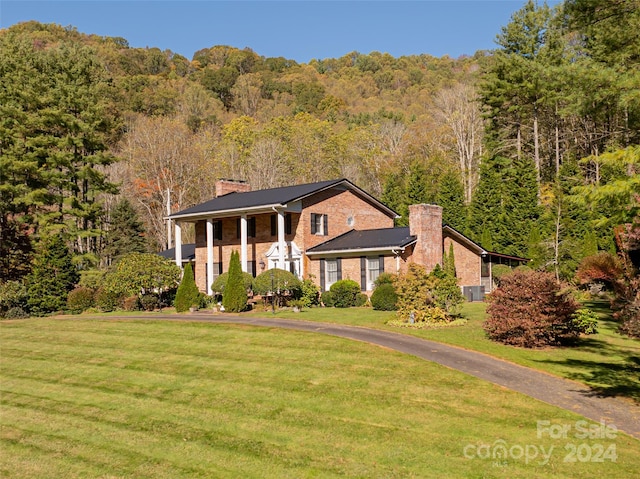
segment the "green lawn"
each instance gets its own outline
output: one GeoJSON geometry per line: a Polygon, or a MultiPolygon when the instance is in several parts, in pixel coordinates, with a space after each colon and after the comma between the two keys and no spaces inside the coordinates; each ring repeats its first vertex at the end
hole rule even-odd
{"type": "Polygon", "coordinates": [[[437,365],[379,347],[335,337],[286,330],[192,322],[151,321],[78,318],[17,320],[0,322],[1,354],[0,476],[10,478],[58,478],[327,477],[489,477],[506,478],[633,477],[640,468],[640,442],[620,433],[614,438],[577,439],[574,433],[579,416],[437,365]],[[567,438],[537,437],[537,420],[573,428],[567,438]],[[504,459],[485,458],[485,453],[497,444],[505,444],[510,451],[504,459]],[[542,448],[551,458],[544,463],[542,448]],[[572,447],[582,454],[571,456],[572,447]],[[519,455],[526,450],[531,459],[519,455]]]}
{"type": "MultiPolygon", "coordinates": [[[[442,342],[481,352],[587,384],[603,395],[626,397],[640,403],[640,341],[617,334],[618,323],[612,320],[609,309],[604,302],[586,304],[600,314],[598,334],[587,336],[581,339],[577,345],[572,347],[533,349],[517,348],[496,343],[487,339],[482,328],[486,309],[486,303],[465,303],[461,313],[469,320],[465,325],[429,330],[418,330],[389,326],[385,323],[394,313],[374,311],[369,308],[352,308],[348,309],[322,308],[305,309],[299,313],[283,310],[275,313],[277,317],[339,323],[388,330],[442,342]]],[[[255,311],[249,314],[264,316],[272,313],[255,311]]]]}

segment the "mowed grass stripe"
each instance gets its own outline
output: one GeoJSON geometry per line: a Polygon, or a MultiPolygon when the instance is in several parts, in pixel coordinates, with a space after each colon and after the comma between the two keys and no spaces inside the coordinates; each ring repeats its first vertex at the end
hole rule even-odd
{"type": "Polygon", "coordinates": [[[620,457],[618,464],[564,464],[560,453],[545,467],[515,462],[503,470],[486,461],[465,459],[461,450],[466,443],[491,443],[499,437],[512,444],[536,441],[536,420],[544,418],[572,424],[579,417],[428,362],[377,347],[327,336],[288,331],[191,323],[87,321],[62,321],[42,319],[0,324],[2,335],[1,385],[2,389],[2,446],[13,452],[9,463],[1,459],[7,477],[47,477],[33,473],[42,464],[50,464],[51,471],[65,471],[48,477],[367,477],[577,477],[597,477],[605,471],[609,477],[620,477],[640,466],[638,441],[626,438],[616,443],[620,457]],[[29,358],[32,346],[37,358],[29,358]],[[6,357],[5,344],[11,345],[6,357]]]}

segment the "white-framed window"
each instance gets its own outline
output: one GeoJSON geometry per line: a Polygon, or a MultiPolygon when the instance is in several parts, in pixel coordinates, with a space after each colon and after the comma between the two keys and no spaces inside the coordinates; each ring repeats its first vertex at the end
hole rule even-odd
{"type": "Polygon", "coordinates": [[[378,257],[368,257],[366,261],[366,272],[367,286],[367,290],[374,290],[375,282],[378,277],[380,273],[380,263],[381,259],[378,257]]]}
{"type": "Polygon", "coordinates": [[[329,259],[325,261],[325,282],[327,289],[334,283],[338,281],[338,263],[337,259],[329,259]]]}
{"type": "Polygon", "coordinates": [[[324,235],[324,236],[328,235],[328,216],[325,214],[321,214],[311,213],[311,234],[318,235],[324,235]]]}

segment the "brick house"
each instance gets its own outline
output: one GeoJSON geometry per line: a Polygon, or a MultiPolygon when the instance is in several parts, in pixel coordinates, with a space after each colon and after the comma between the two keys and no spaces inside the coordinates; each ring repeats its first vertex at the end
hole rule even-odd
{"type": "Polygon", "coordinates": [[[395,212],[345,178],[307,184],[253,191],[247,183],[225,180],[217,181],[215,199],[167,216],[174,224],[176,248],[162,253],[182,265],[187,254],[192,258],[197,286],[204,292],[211,294],[211,284],[228,265],[232,250],[239,250],[242,270],[255,276],[271,268],[287,269],[300,278],[312,277],[323,291],[339,279],[352,279],[360,282],[362,291],[371,293],[373,282],[381,272],[402,273],[409,262],[416,262],[430,270],[437,264],[442,264],[443,253],[453,244],[460,285],[469,299],[480,299],[481,293],[491,291],[491,265],[497,263],[522,263],[525,259],[488,252],[453,228],[442,225],[442,208],[434,205],[410,205],[409,227],[394,228],[395,212]],[[181,223],[195,223],[195,245],[181,245],[181,223]]]}

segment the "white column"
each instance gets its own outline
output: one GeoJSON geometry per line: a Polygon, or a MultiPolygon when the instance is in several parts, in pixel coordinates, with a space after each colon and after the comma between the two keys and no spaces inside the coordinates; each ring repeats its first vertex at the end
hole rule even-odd
{"type": "Polygon", "coordinates": [[[181,231],[181,227],[178,221],[174,222],[175,228],[175,261],[178,266],[182,268],[182,246],[181,231]]]}
{"type": "Polygon", "coordinates": [[[247,218],[246,214],[243,214],[240,219],[241,233],[241,250],[240,254],[241,264],[241,268],[243,272],[247,272],[247,218]]]}
{"type": "Polygon", "coordinates": [[[278,251],[279,249],[278,268],[280,269],[285,269],[285,250],[286,246],[285,239],[285,213],[282,211],[278,211],[278,223],[277,227],[278,231],[278,251]]]}
{"type": "Polygon", "coordinates": [[[209,218],[206,222],[206,236],[207,258],[207,264],[206,268],[207,274],[207,278],[206,291],[207,295],[211,296],[212,294],[211,286],[213,281],[214,272],[213,243],[214,236],[213,225],[213,220],[209,218]]]}
{"type": "MultiPolygon", "coordinates": [[[[171,219],[167,218],[167,249],[171,249],[172,247],[171,223],[171,219]]],[[[170,195],[170,189],[167,189],[167,195],[166,212],[167,216],[171,216],[170,195]]]]}

